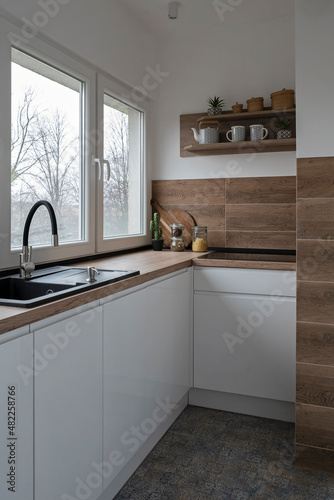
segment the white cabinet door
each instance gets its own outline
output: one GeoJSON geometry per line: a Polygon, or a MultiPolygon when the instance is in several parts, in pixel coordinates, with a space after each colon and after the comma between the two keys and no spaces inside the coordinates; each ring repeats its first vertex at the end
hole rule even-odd
{"type": "Polygon", "coordinates": [[[190,318],[191,296],[190,282],[191,270],[176,276],[160,280],[155,284],[113,300],[103,306],[104,340],[103,348],[104,370],[104,405],[103,418],[104,422],[103,457],[105,463],[104,476],[104,488],[110,483],[172,411],[175,404],[187,393],[190,383],[190,318]]]}
{"type": "Polygon", "coordinates": [[[91,310],[56,323],[35,332],[34,363],[36,373],[35,378],[35,500],[68,500],[74,498],[87,498],[94,500],[98,498],[102,491],[102,475],[97,470],[102,461],[102,308],[98,307],[91,310]]]}
{"type": "Polygon", "coordinates": [[[195,292],[194,302],[195,320],[195,358],[194,362],[195,378],[195,387],[285,401],[295,401],[295,299],[291,297],[280,297],[276,300],[269,296],[208,292],[195,292]]]}
{"type": "Polygon", "coordinates": [[[150,319],[147,317],[145,289],[131,293],[103,305],[103,326],[104,333],[103,342],[104,378],[103,392],[104,398],[103,420],[104,424],[103,455],[104,461],[107,465],[104,476],[104,488],[108,485],[138,450],[148,437],[142,427],[145,423],[146,413],[146,325],[150,319]]]}
{"type": "Polygon", "coordinates": [[[0,469],[0,500],[33,500],[33,364],[33,334],[27,334],[15,340],[11,340],[0,345],[0,469]]]}
{"type": "MultiPolygon", "coordinates": [[[[147,331],[147,371],[148,417],[152,417],[159,407],[159,400],[167,404],[176,404],[188,392],[190,385],[190,337],[191,307],[191,270],[186,270],[180,274],[154,284],[146,289],[147,331]]],[[[160,415],[164,412],[160,409],[160,415]]]]}

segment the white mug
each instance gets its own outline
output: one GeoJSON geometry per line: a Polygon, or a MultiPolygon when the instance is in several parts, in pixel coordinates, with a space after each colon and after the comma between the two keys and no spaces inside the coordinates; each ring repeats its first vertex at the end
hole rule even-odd
{"type": "Polygon", "coordinates": [[[230,130],[226,133],[226,138],[231,142],[237,142],[244,141],[245,139],[245,126],[232,126],[230,130]],[[231,138],[229,138],[229,134],[231,134],[231,138]]]}
{"type": "Polygon", "coordinates": [[[265,128],[260,124],[253,124],[255,125],[250,125],[250,140],[253,141],[258,141],[262,140],[266,138],[268,134],[268,130],[265,128]]]}

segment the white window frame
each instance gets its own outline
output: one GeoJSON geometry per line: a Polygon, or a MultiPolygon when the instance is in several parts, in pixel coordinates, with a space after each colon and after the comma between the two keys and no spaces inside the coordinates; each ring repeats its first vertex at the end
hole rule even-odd
{"type": "Polygon", "coordinates": [[[144,98],[139,105],[130,99],[128,93],[124,86],[101,74],[97,74],[97,105],[98,141],[96,153],[101,163],[103,174],[99,183],[97,181],[97,201],[96,224],[97,231],[96,238],[96,246],[98,252],[116,251],[143,246],[147,244],[149,237],[147,228],[148,210],[146,200],[148,199],[147,192],[147,173],[146,169],[147,161],[146,155],[147,121],[147,116],[149,112],[149,105],[144,98]],[[104,95],[105,93],[143,113],[142,133],[141,142],[141,173],[140,178],[141,186],[141,200],[140,200],[142,219],[142,230],[140,234],[119,237],[115,236],[107,239],[103,239],[103,185],[105,181],[105,175],[103,167],[103,154],[104,150],[103,135],[103,131],[104,115],[103,111],[104,105],[104,95]]]}
{"type": "MultiPolygon", "coordinates": [[[[84,175],[85,175],[84,196],[85,224],[83,241],[62,244],[58,247],[40,246],[33,247],[32,259],[34,263],[46,263],[88,256],[103,252],[111,252],[139,247],[147,244],[151,241],[148,229],[149,211],[149,177],[147,169],[147,127],[149,111],[149,102],[147,98],[139,105],[130,99],[124,100],[124,95],[130,95],[132,90],[107,75],[98,74],[97,70],[80,59],[68,54],[54,45],[36,37],[30,40],[27,44],[23,43],[21,29],[0,17],[0,89],[1,93],[0,108],[0,270],[19,267],[19,254],[21,250],[11,250],[11,184],[10,180],[11,148],[11,49],[14,47],[80,80],[85,82],[86,99],[84,112],[86,117],[85,130],[84,175]],[[140,235],[103,240],[103,212],[102,214],[103,190],[102,183],[98,182],[98,170],[95,165],[93,159],[102,155],[103,147],[96,138],[103,137],[103,95],[104,91],[143,112],[144,116],[142,151],[142,221],[143,231],[140,235]],[[20,40],[18,44],[10,42],[14,39],[20,40]]],[[[50,242],[51,240],[51,224],[50,226],[50,242]]]]}

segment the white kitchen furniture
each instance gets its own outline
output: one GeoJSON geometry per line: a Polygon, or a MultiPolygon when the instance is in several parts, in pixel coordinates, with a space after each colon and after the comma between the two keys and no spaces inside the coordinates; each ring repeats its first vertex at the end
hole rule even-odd
{"type": "Polygon", "coordinates": [[[89,310],[56,322],[34,332],[34,343],[35,391],[34,395],[35,479],[35,500],[54,500],[86,497],[92,500],[96,500],[102,492],[102,478],[97,472],[94,464],[100,464],[102,455],[102,307],[94,307],[89,310]]]}
{"type": "Polygon", "coordinates": [[[78,498],[109,500],[114,497],[188,403],[192,404],[293,421],[295,346],[295,272],[285,271],[196,267],[194,271],[194,326],[193,321],[193,268],[186,268],[22,328],[0,336],[1,396],[0,414],[1,436],[0,470],[6,475],[8,467],[8,437],[8,414],[9,389],[15,393],[17,445],[15,449],[18,467],[15,479],[16,492],[7,491],[4,476],[0,485],[0,500],[72,500],[78,498]]]}
{"type": "Polygon", "coordinates": [[[187,395],[191,382],[191,307],[192,269],[185,269],[101,300],[103,307],[103,364],[104,368],[103,389],[103,460],[106,465],[104,483],[105,492],[102,498],[111,499],[123,485],[187,404],[187,395]]]}
{"type": "Polygon", "coordinates": [[[0,475],[0,500],[34,500],[33,495],[33,381],[33,335],[29,333],[29,326],[6,333],[0,336],[0,475]]]}
{"type": "Polygon", "coordinates": [[[295,327],[296,314],[295,289],[295,273],[291,271],[280,271],[249,269],[211,268],[195,268],[194,275],[194,385],[190,399],[191,403],[228,410],[292,420],[295,397],[295,344],[296,340],[295,327]]]}

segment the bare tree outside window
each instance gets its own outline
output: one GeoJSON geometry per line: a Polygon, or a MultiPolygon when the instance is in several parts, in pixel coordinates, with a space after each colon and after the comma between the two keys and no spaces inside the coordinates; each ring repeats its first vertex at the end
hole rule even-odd
{"type": "MultiPolygon", "coordinates": [[[[61,82],[54,81],[47,77],[21,65],[12,63],[13,84],[12,89],[12,109],[11,172],[12,190],[11,218],[12,248],[19,247],[22,243],[23,224],[32,205],[40,199],[46,199],[52,204],[57,217],[60,242],[76,241],[81,239],[81,193],[80,136],[80,82],[76,83],[77,89],[73,88],[73,78],[66,87],[66,74],[61,82]]],[[[49,219],[46,210],[41,209],[37,213],[32,222],[30,244],[50,244],[49,219]]]]}
{"type": "Polygon", "coordinates": [[[104,143],[105,158],[109,161],[111,169],[110,177],[110,181],[105,183],[104,192],[104,216],[105,220],[104,231],[106,235],[111,236],[128,234],[128,215],[129,173],[129,134],[128,115],[110,107],[105,106],[105,145],[104,143]]]}

